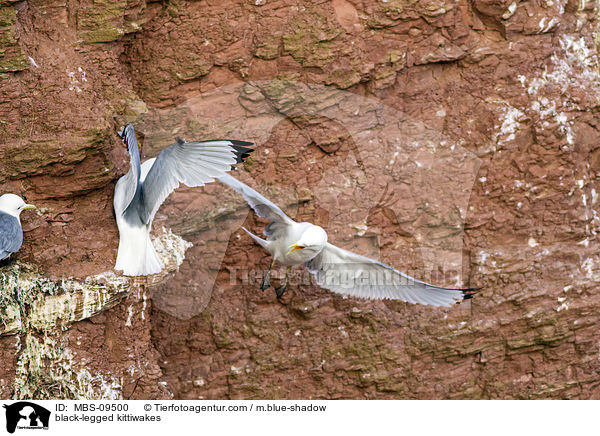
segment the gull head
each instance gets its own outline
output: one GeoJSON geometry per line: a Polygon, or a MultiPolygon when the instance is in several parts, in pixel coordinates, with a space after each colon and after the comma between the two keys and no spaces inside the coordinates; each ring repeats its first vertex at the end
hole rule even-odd
{"type": "Polygon", "coordinates": [[[298,250],[304,250],[313,252],[317,253],[321,251],[327,242],[327,234],[323,228],[319,226],[312,226],[305,230],[302,234],[299,240],[295,243],[290,246],[287,254],[290,254],[298,250]]]}
{"type": "Polygon", "coordinates": [[[0,197],[0,211],[16,217],[18,218],[20,214],[23,210],[33,209],[37,208],[33,205],[25,203],[22,198],[14,194],[5,194],[0,197]]]}

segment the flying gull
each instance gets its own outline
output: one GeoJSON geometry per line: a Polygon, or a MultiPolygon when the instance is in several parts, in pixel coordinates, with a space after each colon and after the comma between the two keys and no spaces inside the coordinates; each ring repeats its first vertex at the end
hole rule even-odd
{"type": "Polygon", "coordinates": [[[282,284],[276,290],[277,297],[281,298],[287,286],[289,272],[292,266],[304,264],[308,271],[316,276],[316,282],[322,287],[341,294],[370,299],[395,299],[418,304],[438,306],[450,306],[472,297],[476,289],[451,289],[434,286],[415,279],[381,262],[347,251],[328,242],[326,231],[320,227],[307,222],[297,223],[290,218],[276,205],[248,186],[227,174],[217,178],[242,195],[252,209],[261,217],[271,221],[264,230],[266,240],[255,235],[242,227],[252,238],[274,257],[261,285],[263,291],[270,286],[269,275],[271,269],[276,261],[288,267],[282,284]]]}
{"type": "Polygon", "coordinates": [[[148,160],[141,164],[138,146],[133,126],[129,123],[120,135],[127,146],[130,157],[130,171],[119,179],[115,187],[114,207],[120,238],[115,270],[122,270],[125,275],[136,276],[156,274],[162,270],[163,265],[157,255],[150,238],[151,225],[157,210],[167,197],[182,183],[191,187],[201,186],[224,174],[246,158],[252,150],[250,142],[231,140],[218,140],[195,142],[186,142],[178,138],[176,143],[162,150],[157,157],[148,160]]]}
{"type": "Polygon", "coordinates": [[[25,203],[22,198],[14,194],[5,194],[0,197],[0,260],[3,260],[19,250],[23,241],[23,233],[20,221],[20,213],[24,210],[35,209],[35,206],[25,203]]]}

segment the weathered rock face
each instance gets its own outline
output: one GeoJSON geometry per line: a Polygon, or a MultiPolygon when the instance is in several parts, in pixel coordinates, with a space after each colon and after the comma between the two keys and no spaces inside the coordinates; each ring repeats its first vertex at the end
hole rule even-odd
{"type": "Polygon", "coordinates": [[[27,293],[4,286],[2,298],[13,323],[0,338],[0,397],[149,398],[600,398],[600,365],[597,332],[600,319],[597,176],[600,171],[598,24],[597,4],[565,0],[532,2],[443,0],[221,1],[84,0],[77,2],[31,0],[26,2],[0,1],[0,189],[25,195],[41,212],[22,216],[25,238],[18,260],[30,265],[27,293]],[[470,302],[448,309],[346,299],[314,286],[300,269],[282,302],[257,287],[270,259],[239,229],[242,224],[258,233],[265,223],[252,216],[241,199],[216,183],[200,189],[182,188],[169,198],[153,223],[157,235],[163,227],[192,243],[179,268],[153,287],[117,281],[114,289],[96,293],[97,277],[114,266],[119,235],[111,212],[114,181],[128,170],[128,161],[116,132],[125,121],[134,121],[146,157],[153,156],[178,135],[187,139],[229,137],[255,141],[257,150],[236,175],[273,199],[293,217],[326,226],[333,243],[385,261],[421,279],[445,286],[482,286],[480,294],[470,302]],[[69,302],[69,316],[55,311],[57,297],[69,302]],[[41,283],[51,290],[31,293],[41,283]]]}

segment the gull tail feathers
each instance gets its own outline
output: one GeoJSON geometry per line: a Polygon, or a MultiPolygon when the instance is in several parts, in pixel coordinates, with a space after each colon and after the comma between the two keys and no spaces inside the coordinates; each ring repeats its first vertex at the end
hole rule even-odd
{"type": "Polygon", "coordinates": [[[163,264],[159,258],[155,250],[151,240],[149,236],[148,236],[145,249],[140,264],[140,270],[138,275],[150,275],[159,273],[163,268],[163,264]]]}
{"type": "Polygon", "coordinates": [[[162,270],[163,265],[157,254],[147,231],[139,232],[128,233],[124,232],[121,233],[119,246],[115,268],[117,270],[122,270],[124,275],[129,276],[142,276],[156,274],[162,270]]]}

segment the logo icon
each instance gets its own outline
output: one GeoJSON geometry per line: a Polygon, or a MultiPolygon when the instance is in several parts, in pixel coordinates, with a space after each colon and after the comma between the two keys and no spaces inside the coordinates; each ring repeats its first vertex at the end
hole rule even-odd
{"type": "Polygon", "coordinates": [[[22,429],[48,429],[51,412],[43,407],[31,402],[23,401],[3,406],[6,410],[6,428],[9,433],[14,433],[17,428],[22,429]]]}

